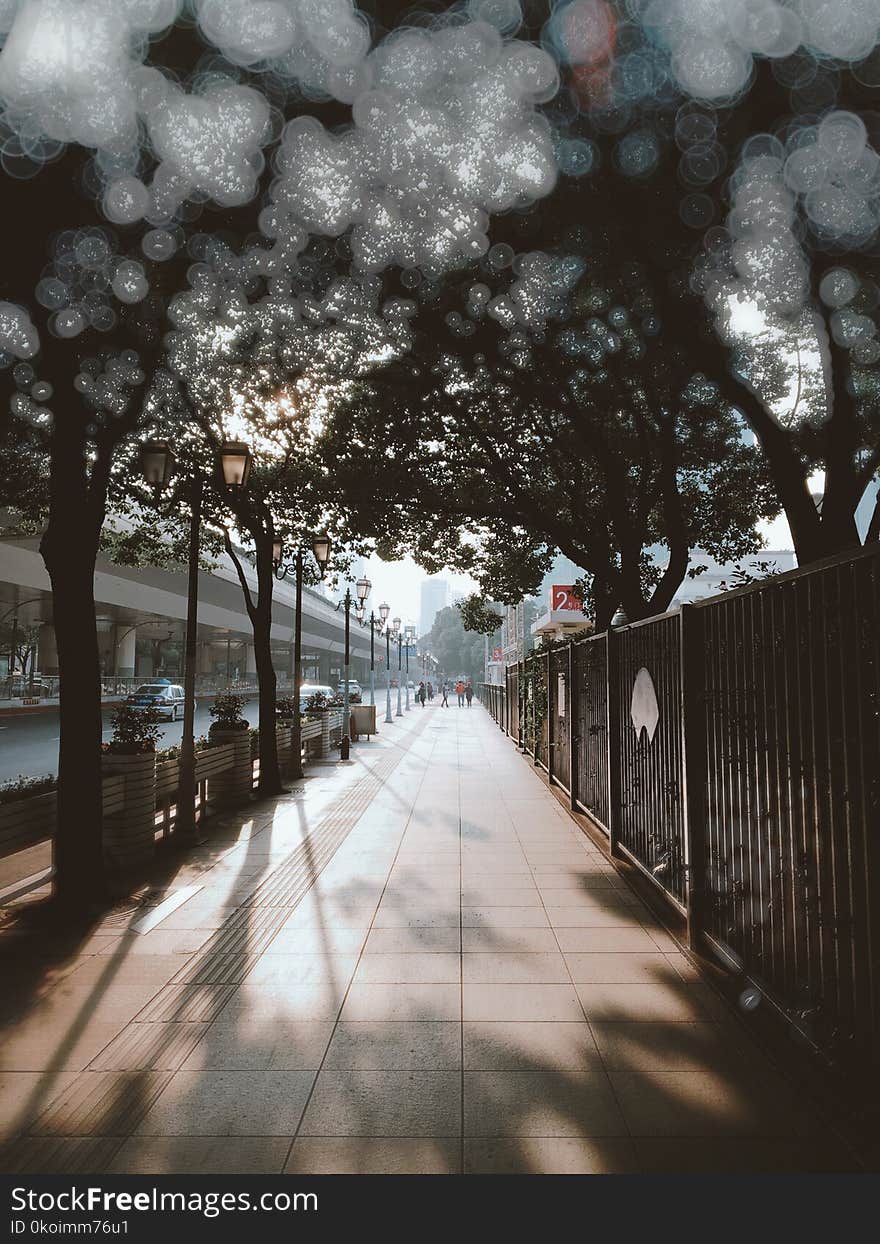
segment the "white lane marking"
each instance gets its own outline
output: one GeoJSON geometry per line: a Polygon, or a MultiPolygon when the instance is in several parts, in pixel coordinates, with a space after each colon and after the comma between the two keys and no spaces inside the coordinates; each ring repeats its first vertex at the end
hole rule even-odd
{"type": "Polygon", "coordinates": [[[158,925],[169,915],[204,887],[200,883],[176,890],[170,894],[167,899],[128,926],[127,932],[135,932],[141,934],[146,934],[158,925]]]}

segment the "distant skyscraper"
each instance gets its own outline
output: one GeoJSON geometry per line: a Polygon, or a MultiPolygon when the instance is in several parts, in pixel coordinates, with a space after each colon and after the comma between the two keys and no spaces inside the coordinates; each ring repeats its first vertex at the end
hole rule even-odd
{"type": "Polygon", "coordinates": [[[450,603],[450,585],[448,580],[436,576],[422,580],[420,600],[419,634],[424,635],[430,632],[437,614],[450,603]]]}

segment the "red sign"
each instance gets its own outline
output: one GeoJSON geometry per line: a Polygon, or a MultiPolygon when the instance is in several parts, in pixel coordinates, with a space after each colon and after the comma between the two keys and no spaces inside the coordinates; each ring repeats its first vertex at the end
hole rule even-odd
{"type": "Polygon", "coordinates": [[[575,593],[572,585],[551,585],[551,611],[566,610],[582,612],[582,601],[575,593]]]}
{"type": "Polygon", "coordinates": [[[495,647],[492,651],[491,660],[494,662],[500,662],[503,658],[503,651],[501,647],[495,647]]]}

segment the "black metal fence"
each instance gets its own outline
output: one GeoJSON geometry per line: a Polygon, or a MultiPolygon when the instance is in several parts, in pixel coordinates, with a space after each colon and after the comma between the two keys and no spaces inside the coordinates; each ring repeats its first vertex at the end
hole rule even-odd
{"type": "Polygon", "coordinates": [[[488,706],[500,723],[608,837],[610,849],[642,870],[688,920],[690,939],[742,972],[806,1040],[833,1060],[855,1067],[880,1063],[880,545],[684,607],[679,611],[540,653],[513,669],[488,706]]]}

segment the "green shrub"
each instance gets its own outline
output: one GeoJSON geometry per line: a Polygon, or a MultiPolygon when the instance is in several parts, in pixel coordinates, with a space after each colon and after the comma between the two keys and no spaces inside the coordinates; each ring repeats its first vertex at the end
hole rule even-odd
{"type": "Polygon", "coordinates": [[[315,692],[306,699],[305,706],[305,712],[317,712],[325,710],[331,706],[331,698],[325,692],[315,692]]]}
{"type": "Polygon", "coordinates": [[[155,752],[158,740],[162,732],[158,711],[154,707],[137,708],[123,703],[117,706],[112,715],[113,734],[109,743],[103,746],[103,750],[112,754],[135,754],[155,752]]]}
{"type": "MultiPolygon", "coordinates": [[[[177,744],[157,751],[157,761],[161,762],[179,759],[181,752],[181,745],[177,744]]],[[[196,753],[223,745],[205,735],[203,735],[195,739],[194,744],[194,748],[196,753]]]]}
{"type": "Polygon", "coordinates": [[[246,702],[245,698],[230,692],[226,692],[217,696],[209,711],[213,719],[211,730],[243,730],[248,729],[248,724],[242,714],[242,710],[246,702]]]}

